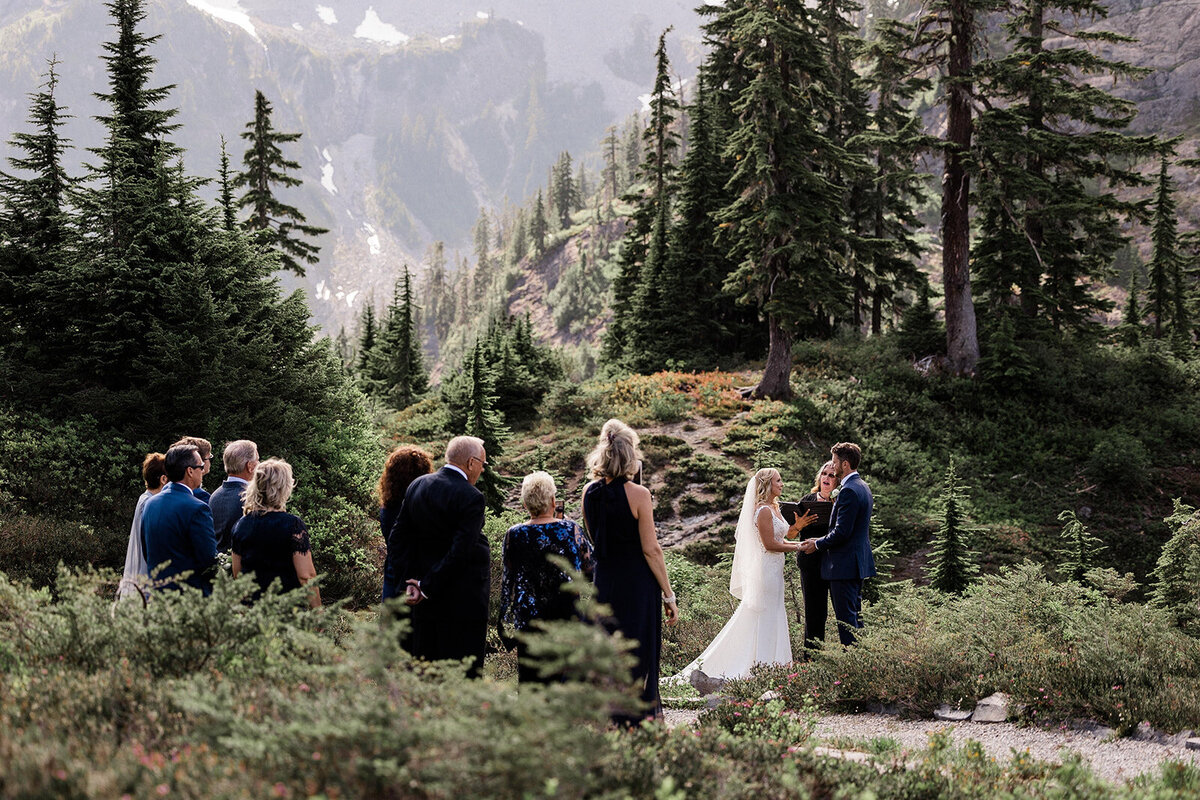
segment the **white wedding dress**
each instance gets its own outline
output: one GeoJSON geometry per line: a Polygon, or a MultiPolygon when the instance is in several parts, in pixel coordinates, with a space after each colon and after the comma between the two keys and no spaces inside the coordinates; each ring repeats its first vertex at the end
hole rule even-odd
{"type": "MultiPolygon", "coordinates": [[[[678,678],[687,681],[696,669],[711,677],[733,678],[747,676],[755,663],[790,663],[792,659],[789,627],[784,601],[784,576],[785,552],[769,552],[763,547],[755,522],[755,509],[752,484],[748,489],[738,528],[730,590],[741,602],[733,615],[705,651],[679,674],[678,678]]],[[[773,535],[776,541],[784,541],[789,525],[772,507],[773,535]]]]}

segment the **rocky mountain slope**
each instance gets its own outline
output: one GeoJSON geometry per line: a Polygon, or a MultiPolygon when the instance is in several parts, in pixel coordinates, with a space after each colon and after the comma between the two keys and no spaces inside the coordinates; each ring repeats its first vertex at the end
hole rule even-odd
{"type": "MultiPolygon", "coordinates": [[[[261,89],[275,105],[275,127],[304,134],[300,145],[288,154],[301,163],[304,185],[287,198],[332,233],[322,238],[322,259],[298,285],[306,287],[318,322],[333,328],[356,317],[363,300],[373,292],[381,302],[404,263],[416,264],[434,239],[465,250],[479,210],[518,201],[545,181],[546,171],[561,151],[592,152],[606,129],[638,109],[652,79],[654,40],[661,29],[674,23],[673,49],[686,69],[686,49],[694,53],[697,23],[687,2],[673,0],[642,8],[638,2],[500,2],[481,10],[466,2],[326,0],[303,5],[279,0],[148,0],[144,32],[163,36],[150,52],[160,60],[155,82],[176,84],[170,103],[180,109],[178,138],[193,174],[215,176],[223,135],[236,165],[244,149],[238,134],[252,117],[254,90],[261,89]]],[[[72,162],[75,172],[101,134],[92,117],[103,110],[92,93],[105,90],[101,43],[113,35],[108,14],[98,0],[9,0],[0,3],[0,47],[6,55],[0,73],[0,126],[6,134],[24,128],[28,93],[36,89],[49,57],[60,59],[59,97],[74,116],[65,132],[77,145],[72,162]]]]}

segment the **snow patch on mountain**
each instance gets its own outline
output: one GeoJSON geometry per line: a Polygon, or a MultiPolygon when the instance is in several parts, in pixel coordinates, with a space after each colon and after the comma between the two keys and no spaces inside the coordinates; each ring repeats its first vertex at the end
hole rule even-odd
{"type": "Polygon", "coordinates": [[[245,30],[252,38],[261,43],[260,39],[248,15],[240,6],[239,0],[233,0],[232,4],[219,5],[208,0],[187,0],[188,4],[202,11],[219,20],[233,24],[245,30]]]}
{"type": "Polygon", "coordinates": [[[354,37],[365,39],[389,45],[401,45],[407,43],[410,37],[396,29],[393,25],[382,21],[372,6],[367,9],[363,20],[355,30],[354,37]]]}
{"type": "Polygon", "coordinates": [[[327,25],[331,26],[337,24],[337,17],[334,9],[327,6],[318,5],[316,8],[316,12],[320,20],[327,25]]]}
{"type": "Polygon", "coordinates": [[[382,250],[380,237],[378,235],[375,228],[371,224],[364,222],[361,227],[368,235],[367,242],[371,256],[380,255],[382,250]]]}

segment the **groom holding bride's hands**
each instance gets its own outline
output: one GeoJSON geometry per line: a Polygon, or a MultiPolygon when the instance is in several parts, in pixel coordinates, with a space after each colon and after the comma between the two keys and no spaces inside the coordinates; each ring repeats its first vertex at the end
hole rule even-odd
{"type": "Polygon", "coordinates": [[[874,560],[869,538],[869,528],[873,507],[873,493],[857,471],[861,457],[861,447],[852,443],[838,443],[831,448],[832,461],[840,486],[832,511],[829,533],[818,539],[807,539],[800,543],[801,552],[822,554],[821,575],[829,584],[830,595],[838,625],[839,638],[843,645],[853,645],[856,639],[854,631],[861,628],[861,601],[863,580],[876,574],[874,560]]]}

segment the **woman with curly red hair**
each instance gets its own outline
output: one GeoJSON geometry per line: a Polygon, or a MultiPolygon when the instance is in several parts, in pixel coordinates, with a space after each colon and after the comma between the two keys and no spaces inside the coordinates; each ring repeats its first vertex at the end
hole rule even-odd
{"type": "Polygon", "coordinates": [[[403,533],[393,530],[409,484],[417,477],[433,471],[432,457],[424,450],[414,446],[405,445],[397,448],[389,455],[378,483],[378,492],[381,504],[379,515],[381,530],[387,549],[382,595],[383,600],[404,595],[404,575],[396,572],[399,547],[393,539],[403,533]]]}

